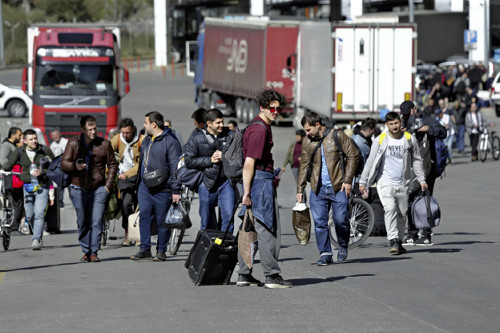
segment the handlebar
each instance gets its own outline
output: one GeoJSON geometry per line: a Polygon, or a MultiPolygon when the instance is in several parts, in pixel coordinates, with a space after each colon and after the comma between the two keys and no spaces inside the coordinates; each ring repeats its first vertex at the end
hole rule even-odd
{"type": "Polygon", "coordinates": [[[10,171],[0,170],[0,175],[19,175],[17,176],[21,175],[21,172],[10,171]]]}

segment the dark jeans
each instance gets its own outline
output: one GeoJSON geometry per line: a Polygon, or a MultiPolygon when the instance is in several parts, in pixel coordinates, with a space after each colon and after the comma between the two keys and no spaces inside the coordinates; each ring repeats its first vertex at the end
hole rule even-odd
{"type": "Polygon", "coordinates": [[[122,226],[125,231],[128,231],[128,219],[130,215],[134,213],[135,207],[137,207],[137,193],[136,195],[134,188],[129,188],[131,189],[126,189],[120,190],[120,194],[122,202],[122,226]]]}
{"type": "Polygon", "coordinates": [[[77,218],[77,223],[79,234],[79,240],[82,252],[88,255],[91,254],[97,254],[100,245],[105,208],[108,195],[106,188],[102,186],[93,191],[85,191],[82,189],[71,186],[69,188],[69,194],[76,212],[77,218]]]}
{"type": "Polygon", "coordinates": [[[164,222],[168,211],[172,203],[172,194],[168,192],[151,193],[142,181],[138,190],[138,203],[140,208],[139,219],[140,234],[141,242],[140,246],[141,250],[145,250],[149,251],[151,248],[151,225],[154,220],[158,228],[158,233],[157,252],[166,252],[167,245],[170,237],[170,229],[164,227],[163,221],[164,222]]]}
{"type": "MultiPolygon", "coordinates": [[[[419,229],[415,225],[413,221],[412,215],[412,211],[411,207],[416,197],[422,190],[418,189],[417,190],[409,194],[409,202],[408,206],[409,208],[407,212],[408,230],[408,237],[414,238],[414,239],[418,238],[419,229]]],[[[430,172],[426,179],[428,186],[429,191],[432,196],[436,178],[435,173],[434,167],[430,172]]],[[[430,228],[423,228],[421,232],[423,237],[431,237],[432,229],[430,228]]]]}
{"type": "Polygon", "coordinates": [[[478,133],[474,133],[476,134],[470,134],[470,143],[472,150],[471,155],[473,156],[477,156],[478,154],[477,147],[479,140],[480,134],[478,133]]]}
{"type": "Polygon", "coordinates": [[[234,226],[233,215],[234,217],[235,195],[234,190],[229,181],[227,179],[219,188],[214,191],[208,191],[204,184],[200,184],[198,191],[200,202],[199,210],[201,221],[201,229],[219,229],[217,222],[215,208],[217,205],[220,209],[220,213],[221,225],[220,230],[225,230],[229,225],[229,233],[233,233],[234,226]]]}
{"type": "Polygon", "coordinates": [[[465,148],[465,144],[464,139],[466,129],[465,125],[457,125],[457,129],[456,140],[457,148],[459,152],[463,152],[465,148]]]}
{"type": "Polygon", "coordinates": [[[22,223],[22,219],[24,212],[24,191],[22,187],[20,188],[14,188],[11,193],[12,195],[13,202],[12,203],[14,211],[14,217],[11,230],[18,230],[22,223]]]}

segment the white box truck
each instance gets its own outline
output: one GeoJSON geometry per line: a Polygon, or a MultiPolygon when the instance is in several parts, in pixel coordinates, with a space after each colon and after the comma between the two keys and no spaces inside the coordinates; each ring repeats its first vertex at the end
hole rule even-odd
{"type": "Polygon", "coordinates": [[[416,71],[416,26],[411,24],[370,23],[356,24],[342,24],[322,22],[303,22],[299,27],[294,94],[297,108],[294,123],[296,127],[300,127],[300,121],[306,110],[314,111],[336,121],[348,122],[360,120],[369,116],[378,119],[380,110],[398,111],[401,103],[405,100],[414,100],[414,83],[416,71]]]}

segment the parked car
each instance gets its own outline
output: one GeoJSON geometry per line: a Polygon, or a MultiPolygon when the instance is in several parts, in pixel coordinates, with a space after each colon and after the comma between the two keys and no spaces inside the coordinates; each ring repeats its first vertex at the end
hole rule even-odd
{"type": "Polygon", "coordinates": [[[8,86],[4,85],[0,83],[0,109],[7,111],[10,117],[23,117],[27,115],[29,110],[32,108],[32,101],[29,96],[22,91],[20,87],[8,86]]]}

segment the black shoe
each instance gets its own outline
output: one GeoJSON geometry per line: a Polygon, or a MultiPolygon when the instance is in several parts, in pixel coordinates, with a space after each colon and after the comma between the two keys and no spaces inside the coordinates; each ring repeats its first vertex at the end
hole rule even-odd
{"type": "Polygon", "coordinates": [[[275,274],[277,275],[271,275],[266,277],[266,282],[264,286],[268,289],[277,289],[288,288],[292,287],[292,283],[289,281],[284,280],[279,274],[275,274]]]}
{"type": "Polygon", "coordinates": [[[130,257],[130,259],[135,260],[147,259],[151,259],[152,257],[151,251],[149,250],[144,250],[140,249],[139,252],[134,255],[130,257]]]}
{"type": "Polygon", "coordinates": [[[402,245],[402,241],[398,241],[398,253],[396,254],[402,254],[407,253],[407,251],[402,245]]]}
{"type": "Polygon", "coordinates": [[[391,239],[390,242],[390,246],[389,253],[394,254],[399,254],[399,249],[398,251],[399,246],[399,242],[398,239],[391,239]]]}
{"type": "Polygon", "coordinates": [[[415,245],[418,246],[432,246],[434,245],[431,239],[431,237],[427,237],[423,236],[416,241],[415,245]]]}
{"type": "Polygon", "coordinates": [[[153,261],[166,261],[166,253],[164,252],[157,252],[156,256],[154,257],[153,261]]]}
{"type": "Polygon", "coordinates": [[[407,236],[403,239],[403,243],[401,244],[408,246],[414,246],[418,238],[417,237],[413,237],[407,236]]]}
{"type": "Polygon", "coordinates": [[[260,281],[256,279],[250,274],[241,274],[238,276],[238,280],[236,284],[237,287],[256,286],[261,286],[261,281],[260,281]]]}
{"type": "Polygon", "coordinates": [[[333,263],[333,260],[331,255],[322,255],[318,261],[316,262],[317,266],[327,266],[333,263]]]}

